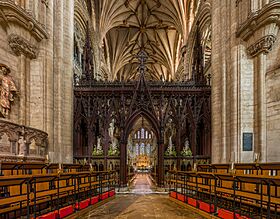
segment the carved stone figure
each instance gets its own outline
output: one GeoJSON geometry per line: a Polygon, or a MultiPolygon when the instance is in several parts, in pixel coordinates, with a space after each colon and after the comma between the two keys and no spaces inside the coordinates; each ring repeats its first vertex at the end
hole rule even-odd
{"type": "Polygon", "coordinates": [[[168,156],[175,155],[176,155],[176,152],[174,146],[173,148],[172,138],[175,134],[176,131],[174,125],[173,121],[170,117],[166,126],[166,137],[168,137],[168,147],[165,154],[168,156]]]}
{"type": "Polygon", "coordinates": [[[101,138],[99,136],[97,139],[97,150],[98,150],[102,149],[101,144],[101,138]]]}
{"type": "Polygon", "coordinates": [[[23,137],[24,136],[20,136],[18,142],[19,149],[19,153],[17,153],[21,156],[25,156],[26,154],[26,142],[23,137]]]}
{"type": "Polygon", "coordinates": [[[5,65],[4,64],[0,64],[0,111],[3,116],[4,117],[8,117],[10,110],[10,103],[14,101],[14,97],[13,94],[18,91],[17,90],[16,86],[12,78],[9,74],[10,73],[10,69],[5,65]]]}
{"type": "Polygon", "coordinates": [[[189,142],[188,138],[186,138],[185,143],[185,145],[181,153],[183,156],[192,156],[192,152],[189,146],[189,142]]]}
{"type": "Polygon", "coordinates": [[[110,124],[109,123],[108,133],[110,137],[110,138],[112,141],[114,137],[115,125],[115,121],[113,118],[110,124]]]}
{"type": "Polygon", "coordinates": [[[95,146],[94,147],[92,154],[94,156],[99,156],[103,155],[103,150],[101,144],[101,137],[98,137],[97,140],[97,145],[95,146]]]}
{"type": "Polygon", "coordinates": [[[172,145],[172,139],[175,134],[176,131],[175,130],[174,124],[172,119],[170,117],[166,126],[166,135],[167,135],[169,144],[168,144],[169,146],[172,145]]]}
{"type": "Polygon", "coordinates": [[[115,120],[114,117],[109,125],[108,132],[109,138],[110,136],[111,143],[109,149],[108,154],[112,156],[115,156],[119,154],[118,145],[118,140],[115,135],[115,128],[116,130],[115,124],[115,120]]]}

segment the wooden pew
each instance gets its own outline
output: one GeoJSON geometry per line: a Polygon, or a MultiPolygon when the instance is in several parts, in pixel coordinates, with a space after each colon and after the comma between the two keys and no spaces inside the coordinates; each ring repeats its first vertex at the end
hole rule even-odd
{"type": "Polygon", "coordinates": [[[26,162],[1,162],[0,165],[0,175],[8,176],[11,175],[18,175],[39,174],[44,173],[44,169],[47,165],[48,164],[42,163],[38,163],[32,162],[34,163],[26,162]]]}
{"type": "MultiPolygon", "coordinates": [[[[237,174],[259,175],[263,175],[268,176],[272,175],[275,176],[280,176],[280,162],[275,162],[273,163],[234,163],[234,168],[237,174]]],[[[226,173],[230,173],[231,164],[198,164],[197,166],[197,170],[201,172],[226,173]]]]}
{"type": "Polygon", "coordinates": [[[35,218],[43,213],[50,212],[61,209],[68,206],[76,207],[77,203],[83,202],[88,199],[94,196],[99,195],[114,189],[115,180],[113,176],[114,172],[72,172],[62,173],[64,172],[46,174],[28,175],[20,175],[0,176],[0,187],[6,187],[8,192],[6,196],[0,199],[0,218],[17,218],[21,216],[25,216],[28,218],[35,218]]]}
{"type": "Polygon", "coordinates": [[[244,215],[255,217],[260,215],[262,216],[267,215],[271,218],[280,217],[280,198],[279,194],[280,182],[280,177],[276,176],[258,175],[237,174],[204,172],[185,172],[180,171],[176,172],[169,172],[174,175],[170,177],[170,184],[174,185],[171,189],[173,198],[174,196],[174,192],[178,193],[177,197],[182,200],[188,200],[186,202],[196,207],[208,205],[211,210],[215,209],[215,213],[218,208],[223,208],[231,211],[235,214],[244,215]],[[259,189],[256,191],[256,186],[259,189]]]}

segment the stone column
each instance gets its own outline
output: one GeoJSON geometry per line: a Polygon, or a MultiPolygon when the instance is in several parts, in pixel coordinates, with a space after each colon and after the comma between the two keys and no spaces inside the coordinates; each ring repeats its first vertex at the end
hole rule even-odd
{"type": "Polygon", "coordinates": [[[267,149],[266,142],[266,96],[265,85],[266,63],[266,54],[262,53],[261,53],[256,57],[254,59],[254,72],[255,76],[254,85],[255,94],[254,101],[255,102],[254,125],[255,132],[254,139],[254,152],[256,153],[260,153],[260,157],[261,161],[266,162],[267,158],[266,157],[266,147],[267,149]]]}
{"type": "Polygon", "coordinates": [[[54,139],[55,139],[54,144],[54,153],[56,154],[56,158],[55,162],[63,162],[62,149],[63,144],[62,137],[62,126],[63,120],[62,113],[63,92],[62,88],[63,60],[63,49],[64,43],[63,38],[64,26],[63,22],[64,14],[64,8],[63,1],[55,1],[54,20],[55,18],[54,35],[54,48],[55,46],[54,55],[54,93],[55,91],[54,98],[54,115],[53,119],[54,119],[55,134],[54,139]]]}
{"type": "Polygon", "coordinates": [[[29,126],[30,124],[30,105],[29,107],[30,99],[30,59],[25,57],[24,53],[19,56],[20,62],[20,69],[19,67],[20,75],[20,88],[19,93],[20,91],[20,101],[19,108],[20,106],[19,112],[20,112],[18,116],[19,116],[18,121],[19,119],[19,124],[29,126]]]}
{"type": "Polygon", "coordinates": [[[54,137],[55,128],[54,125],[54,92],[54,68],[53,68],[55,60],[53,59],[54,51],[53,39],[54,35],[54,19],[55,1],[49,1],[49,7],[48,12],[46,16],[46,28],[49,34],[49,39],[51,39],[46,42],[45,46],[45,50],[44,59],[45,59],[44,66],[45,71],[44,72],[44,110],[45,108],[44,117],[44,130],[48,133],[49,143],[48,148],[49,156],[52,163],[54,160],[54,144],[55,146],[54,137]]]}
{"type": "Polygon", "coordinates": [[[25,69],[25,85],[26,97],[26,101],[25,118],[25,124],[26,126],[30,126],[30,98],[31,94],[30,89],[31,91],[30,86],[32,86],[30,82],[31,82],[31,73],[30,62],[30,58],[28,57],[26,57],[25,62],[26,62],[25,69]]]}
{"type": "Polygon", "coordinates": [[[223,29],[224,25],[222,17],[226,17],[225,12],[225,7],[224,5],[226,1],[213,1],[212,4],[213,11],[212,12],[212,55],[211,59],[212,81],[211,104],[212,132],[212,163],[219,163],[224,161],[226,147],[224,139],[223,122],[224,119],[222,115],[225,113],[223,105],[223,95],[225,92],[225,86],[220,86],[224,84],[223,77],[224,68],[225,64],[223,61],[224,52],[223,49],[223,39],[225,38],[223,29]]]}

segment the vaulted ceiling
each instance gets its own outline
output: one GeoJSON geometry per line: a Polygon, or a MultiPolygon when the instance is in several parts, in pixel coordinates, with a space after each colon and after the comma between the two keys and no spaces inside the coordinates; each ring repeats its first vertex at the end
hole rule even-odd
{"type": "Polygon", "coordinates": [[[173,80],[177,70],[178,70],[182,61],[180,52],[181,48],[185,43],[192,23],[195,11],[197,8],[200,0],[95,0],[95,10],[96,20],[99,25],[97,28],[100,35],[100,41],[103,52],[102,56],[108,73],[109,80],[133,80],[138,78],[138,60],[136,56],[141,50],[145,50],[148,55],[146,78],[153,80],[164,80],[169,81],[173,80]]]}

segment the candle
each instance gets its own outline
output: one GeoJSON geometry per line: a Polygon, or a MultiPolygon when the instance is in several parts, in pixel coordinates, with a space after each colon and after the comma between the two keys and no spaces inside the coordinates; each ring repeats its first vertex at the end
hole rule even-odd
{"type": "Polygon", "coordinates": [[[231,170],[234,170],[234,162],[232,162],[231,165],[231,170]]]}
{"type": "Polygon", "coordinates": [[[59,163],[59,169],[63,169],[61,167],[61,163],[59,163]]]}
{"type": "Polygon", "coordinates": [[[258,161],[258,153],[255,153],[255,161],[258,161]]]}
{"type": "Polygon", "coordinates": [[[197,171],[197,163],[194,163],[194,169],[193,167],[194,171],[197,171]]]}

